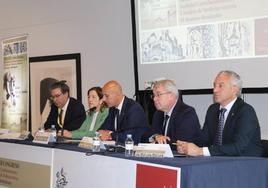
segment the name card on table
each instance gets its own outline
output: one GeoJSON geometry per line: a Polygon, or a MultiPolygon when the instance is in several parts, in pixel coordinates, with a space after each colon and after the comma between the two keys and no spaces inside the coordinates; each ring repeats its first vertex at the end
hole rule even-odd
{"type": "Polygon", "coordinates": [[[0,139],[9,139],[20,140],[24,140],[28,138],[30,134],[30,132],[28,131],[22,131],[21,133],[19,132],[20,133],[14,132],[10,132],[10,131],[6,133],[0,133],[0,139]]]}
{"type": "Polygon", "coordinates": [[[174,157],[169,144],[160,144],[144,143],[140,143],[139,145],[134,148],[135,154],[135,156],[140,157],[160,157],[158,158],[164,157],[168,157],[172,158],[174,157]]]}
{"type": "Polygon", "coordinates": [[[35,143],[48,144],[50,142],[56,142],[56,139],[53,134],[49,132],[39,131],[35,134],[33,142],[35,143]]]}
{"type": "Polygon", "coordinates": [[[92,149],[93,143],[93,138],[89,137],[83,137],[78,146],[79,147],[87,149],[92,149]]]}
{"type": "MultiPolygon", "coordinates": [[[[93,138],[89,137],[83,137],[78,146],[79,147],[87,149],[92,149],[93,145],[93,138]]],[[[101,141],[100,144],[100,149],[105,150],[106,150],[105,144],[106,145],[115,145],[115,142],[113,141],[101,141]]]]}

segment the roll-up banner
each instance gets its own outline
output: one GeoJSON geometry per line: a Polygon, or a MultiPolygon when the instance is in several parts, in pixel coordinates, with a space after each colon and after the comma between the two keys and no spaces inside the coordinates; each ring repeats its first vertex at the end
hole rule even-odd
{"type": "Polygon", "coordinates": [[[3,78],[3,85],[1,88],[3,89],[2,96],[1,128],[12,130],[10,131],[15,132],[20,132],[28,130],[28,74],[28,66],[27,41],[27,35],[6,39],[2,41],[2,57],[3,69],[1,74],[3,78]]]}

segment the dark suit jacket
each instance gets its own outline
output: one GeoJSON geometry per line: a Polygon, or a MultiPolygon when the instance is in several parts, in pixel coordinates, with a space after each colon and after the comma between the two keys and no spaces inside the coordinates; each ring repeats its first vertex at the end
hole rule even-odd
{"type": "Polygon", "coordinates": [[[115,131],[114,126],[115,112],[115,108],[113,107],[112,106],[109,110],[109,114],[108,116],[102,125],[99,130],[110,130],[114,132],[111,135],[113,140],[117,141],[123,144],[127,136],[127,134],[131,134],[135,144],[139,143],[141,139],[141,137],[147,129],[147,122],[145,114],[143,109],[140,104],[133,100],[129,98],[125,97],[123,103],[121,111],[118,119],[117,130],[118,131],[115,131]]]}
{"type": "Polygon", "coordinates": [[[214,141],[218,124],[219,110],[220,107],[219,104],[213,104],[209,107],[207,112],[203,129],[201,135],[200,140],[196,143],[200,146],[208,147],[211,155],[232,156],[262,156],[262,149],[260,135],[260,128],[258,120],[255,112],[252,106],[246,103],[239,97],[235,102],[230,111],[226,120],[224,127],[223,138],[223,142],[222,146],[213,146],[214,141]]]}
{"type": "MultiPolygon", "coordinates": [[[[64,123],[63,128],[69,131],[72,131],[80,128],[86,117],[85,109],[84,108],[83,104],[79,101],[75,99],[70,97],[70,99],[64,118],[64,123]]],[[[58,130],[61,129],[58,124],[57,120],[58,116],[58,109],[53,103],[51,106],[51,109],[48,117],[44,125],[45,129],[49,129],[53,124],[56,125],[56,129],[58,130]]]]}
{"type": "MultiPolygon", "coordinates": [[[[194,108],[190,106],[187,105],[180,100],[179,99],[173,109],[172,113],[169,119],[167,134],[170,138],[171,139],[171,143],[180,140],[184,141],[193,142],[197,139],[199,138],[200,132],[200,126],[198,118],[194,108]]],[[[162,130],[164,118],[164,112],[157,110],[154,114],[152,122],[152,126],[153,134],[162,134],[162,130]]]]}

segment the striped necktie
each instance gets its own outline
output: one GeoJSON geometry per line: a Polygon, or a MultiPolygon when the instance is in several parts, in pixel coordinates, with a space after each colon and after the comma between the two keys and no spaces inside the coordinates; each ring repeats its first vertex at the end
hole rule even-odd
{"type": "Polygon", "coordinates": [[[61,129],[63,127],[64,119],[64,113],[63,109],[58,109],[58,123],[61,129]]]}
{"type": "Polygon", "coordinates": [[[222,141],[224,126],[224,114],[227,110],[225,108],[221,108],[220,110],[219,117],[219,121],[217,130],[215,138],[215,145],[220,146],[222,145],[222,141]]]}

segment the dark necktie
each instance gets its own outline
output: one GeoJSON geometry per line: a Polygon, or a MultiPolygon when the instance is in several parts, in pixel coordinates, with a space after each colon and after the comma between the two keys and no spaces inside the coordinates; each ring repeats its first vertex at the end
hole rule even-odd
{"type": "Polygon", "coordinates": [[[59,118],[58,116],[59,120],[59,125],[62,129],[63,125],[63,120],[62,122],[63,115],[63,111],[64,110],[60,109],[59,118]]]}
{"type": "Polygon", "coordinates": [[[115,108],[114,113],[114,128],[116,132],[119,127],[118,126],[119,113],[119,109],[115,108]]]}
{"type": "Polygon", "coordinates": [[[60,109],[60,111],[58,115],[58,122],[59,126],[61,129],[61,137],[63,137],[64,133],[63,135],[64,130],[63,125],[63,109],[60,109]]]}
{"type": "Polygon", "coordinates": [[[164,120],[162,130],[162,134],[166,136],[165,132],[167,124],[168,118],[169,120],[169,115],[165,115],[164,118],[164,120]]]}
{"type": "Polygon", "coordinates": [[[217,130],[215,138],[215,145],[221,146],[222,144],[222,138],[224,127],[224,114],[227,110],[225,108],[221,108],[219,115],[219,121],[217,130]]]}

